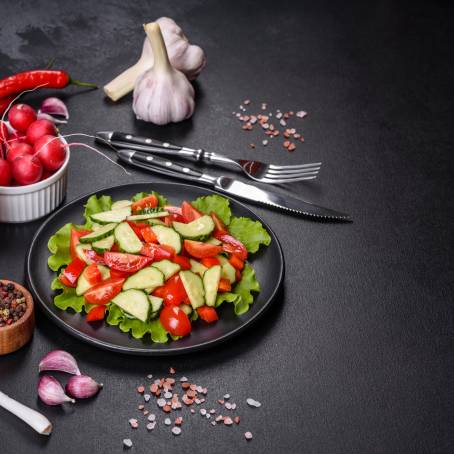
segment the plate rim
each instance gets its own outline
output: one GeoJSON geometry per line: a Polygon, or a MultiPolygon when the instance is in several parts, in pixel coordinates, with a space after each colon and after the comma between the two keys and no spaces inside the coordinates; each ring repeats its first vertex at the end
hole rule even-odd
{"type": "MultiPolygon", "coordinates": [[[[227,195],[203,186],[171,182],[157,182],[144,181],[104,187],[77,197],[59,208],[42,223],[35,233],[30,244],[25,264],[26,281],[39,306],[50,320],[56,323],[58,327],[81,341],[105,350],[132,355],[155,356],[163,356],[190,353],[210,348],[220,344],[238,335],[262,316],[275,300],[284,280],[285,270],[285,262],[282,247],[274,231],[262,218],[241,202],[227,195]],[[206,341],[200,344],[190,346],[161,349],[150,349],[135,347],[125,347],[100,340],[81,332],[64,321],[48,307],[37,291],[31,277],[31,258],[36,242],[44,228],[56,218],[59,214],[69,206],[100,192],[137,185],[150,185],[159,184],[195,188],[205,191],[210,195],[216,194],[238,203],[242,208],[249,212],[265,226],[272,239],[276,243],[279,254],[279,270],[277,283],[270,296],[263,304],[256,314],[236,328],[214,339],[206,341]]],[[[130,335],[128,332],[123,334],[130,335]]]]}

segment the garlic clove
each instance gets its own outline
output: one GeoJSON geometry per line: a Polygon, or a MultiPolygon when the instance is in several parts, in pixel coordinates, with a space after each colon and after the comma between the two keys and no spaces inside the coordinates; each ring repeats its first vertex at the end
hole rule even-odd
{"type": "Polygon", "coordinates": [[[54,350],[43,357],[39,364],[39,372],[52,370],[57,371],[65,372],[70,374],[79,375],[81,374],[76,361],[74,357],[69,353],[65,351],[61,350],[54,350]]]}
{"type": "Polygon", "coordinates": [[[38,394],[40,398],[46,405],[55,406],[60,405],[66,402],[75,403],[75,400],[66,395],[60,383],[52,376],[45,375],[40,378],[38,385],[38,394]]]}
{"type": "Polygon", "coordinates": [[[70,378],[66,386],[66,392],[73,397],[81,399],[85,398],[89,398],[95,395],[103,386],[103,384],[97,383],[95,380],[88,376],[82,375],[78,375],[70,378]]]}
{"type": "Polygon", "coordinates": [[[56,97],[49,97],[44,100],[41,104],[40,109],[41,112],[46,114],[63,116],[67,121],[69,118],[69,113],[66,104],[60,99],[56,97]]]}

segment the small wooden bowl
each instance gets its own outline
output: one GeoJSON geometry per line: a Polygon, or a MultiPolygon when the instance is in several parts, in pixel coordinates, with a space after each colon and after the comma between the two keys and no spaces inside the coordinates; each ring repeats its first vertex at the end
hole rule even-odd
{"type": "Polygon", "coordinates": [[[26,310],[23,316],[16,322],[4,327],[0,327],[0,355],[4,355],[16,351],[24,345],[31,339],[34,329],[35,324],[34,311],[34,304],[33,299],[29,291],[19,284],[15,282],[7,280],[0,280],[1,283],[6,284],[12,283],[16,288],[22,292],[26,300],[26,310]]]}

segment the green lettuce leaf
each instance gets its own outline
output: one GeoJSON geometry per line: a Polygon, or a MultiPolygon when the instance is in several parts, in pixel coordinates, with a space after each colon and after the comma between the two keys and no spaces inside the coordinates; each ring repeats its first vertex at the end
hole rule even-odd
{"type": "Polygon", "coordinates": [[[225,223],[223,224],[229,225],[231,217],[231,212],[229,200],[227,198],[217,195],[210,195],[197,198],[192,204],[196,209],[204,213],[209,215],[211,212],[215,212],[218,217],[225,223]]]}
{"type": "Polygon", "coordinates": [[[228,228],[230,234],[242,242],[250,253],[256,253],[261,244],[268,246],[271,241],[271,237],[259,221],[253,221],[252,219],[244,217],[232,217],[231,221],[228,228]]]}
{"type": "Polygon", "coordinates": [[[104,195],[98,198],[96,195],[92,195],[87,201],[85,205],[84,217],[86,221],[84,228],[91,228],[93,223],[92,222],[90,216],[97,213],[110,210],[112,205],[112,197],[104,195]]]}
{"type": "Polygon", "coordinates": [[[145,323],[137,319],[130,318],[115,304],[111,303],[109,307],[109,312],[106,321],[109,325],[116,326],[125,333],[130,332],[133,337],[137,339],[143,338],[148,333],[149,333],[153,342],[158,343],[166,343],[168,340],[168,333],[163,327],[158,318],[145,323]]]}
{"type": "Polygon", "coordinates": [[[145,192],[140,192],[134,195],[131,200],[135,202],[146,197],[150,195],[154,195],[157,197],[158,201],[158,206],[162,207],[163,206],[167,205],[167,198],[164,196],[160,194],[155,191],[153,191],[149,193],[145,192]]]}
{"type": "Polygon", "coordinates": [[[49,239],[48,244],[48,248],[52,255],[48,259],[48,265],[50,269],[54,271],[58,271],[62,266],[67,265],[71,262],[70,249],[70,240],[71,230],[72,224],[68,223],[61,228],[49,239]]]}
{"type": "Polygon", "coordinates": [[[74,288],[67,287],[59,281],[58,276],[52,281],[51,288],[53,290],[62,290],[62,292],[58,294],[54,297],[54,303],[58,308],[62,310],[66,310],[70,308],[79,313],[83,310],[87,313],[93,305],[87,304],[83,296],[77,296],[74,288]]]}
{"type": "Polygon", "coordinates": [[[234,303],[234,311],[236,315],[241,315],[248,311],[250,306],[253,302],[254,298],[251,292],[260,292],[260,285],[256,278],[254,269],[246,262],[242,272],[242,280],[234,287],[233,292],[218,294],[216,302],[216,307],[220,306],[224,302],[234,303]]]}

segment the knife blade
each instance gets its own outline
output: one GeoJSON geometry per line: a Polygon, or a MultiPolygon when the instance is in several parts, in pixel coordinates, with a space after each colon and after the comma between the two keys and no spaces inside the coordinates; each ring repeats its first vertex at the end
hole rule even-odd
{"type": "Polygon", "coordinates": [[[120,160],[136,167],[173,177],[197,182],[211,187],[220,192],[228,195],[270,208],[278,209],[287,213],[305,216],[321,220],[332,220],[346,222],[351,222],[351,218],[348,214],[320,206],[296,197],[262,189],[227,176],[213,176],[202,172],[196,169],[180,165],[168,160],[164,160],[152,155],[133,150],[122,149],[117,151],[120,160]]]}

